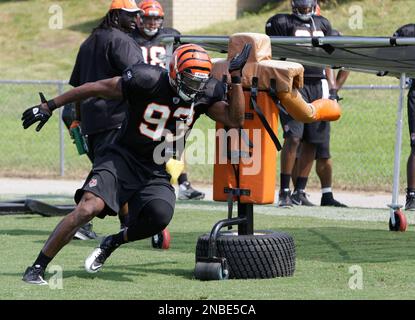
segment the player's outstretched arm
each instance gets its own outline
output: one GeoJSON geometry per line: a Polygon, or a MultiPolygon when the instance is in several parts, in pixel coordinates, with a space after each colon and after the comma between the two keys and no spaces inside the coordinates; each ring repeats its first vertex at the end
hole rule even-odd
{"type": "Polygon", "coordinates": [[[100,97],[108,99],[122,99],[121,77],[113,77],[115,78],[106,79],[94,82],[88,83],[72,89],[57,97],[51,100],[47,101],[41,93],[41,104],[29,108],[25,110],[21,118],[24,129],[26,129],[38,121],[39,123],[35,131],[40,131],[44,124],[48,121],[54,110],[66,104],[81,101],[91,97],[100,97]]]}
{"type": "Polygon", "coordinates": [[[233,128],[238,128],[242,127],[244,123],[245,105],[245,99],[241,82],[242,70],[247,61],[252,48],[250,44],[245,44],[245,45],[241,52],[231,59],[229,66],[229,72],[231,76],[231,85],[229,95],[229,106],[224,102],[217,102],[209,109],[208,114],[215,121],[221,122],[226,126],[233,128]]]}

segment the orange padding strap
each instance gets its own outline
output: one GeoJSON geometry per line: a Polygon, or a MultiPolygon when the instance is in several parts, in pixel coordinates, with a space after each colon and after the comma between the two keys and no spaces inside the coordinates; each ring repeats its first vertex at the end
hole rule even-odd
{"type": "Polygon", "coordinates": [[[335,100],[325,99],[321,99],[314,101],[310,104],[305,101],[297,90],[293,90],[292,92],[280,92],[276,94],[281,103],[289,114],[297,121],[305,123],[309,123],[317,121],[335,121],[339,119],[341,115],[341,109],[339,104],[335,100]]]}

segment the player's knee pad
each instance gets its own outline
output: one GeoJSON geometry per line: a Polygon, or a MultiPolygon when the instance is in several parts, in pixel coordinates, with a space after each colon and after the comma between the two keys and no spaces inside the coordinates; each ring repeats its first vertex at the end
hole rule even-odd
{"type": "Polygon", "coordinates": [[[155,199],[150,201],[142,208],[140,212],[136,215],[130,211],[129,222],[128,226],[127,235],[129,241],[134,241],[144,239],[156,234],[165,229],[170,222],[173,216],[174,210],[170,203],[164,200],[160,199],[155,199]]]}

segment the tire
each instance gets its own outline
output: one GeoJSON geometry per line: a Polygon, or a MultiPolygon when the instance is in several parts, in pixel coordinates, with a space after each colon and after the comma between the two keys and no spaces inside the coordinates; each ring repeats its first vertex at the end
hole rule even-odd
{"type": "Polygon", "coordinates": [[[395,225],[392,225],[392,221],[393,220],[389,219],[389,230],[392,231],[398,231],[405,232],[407,228],[407,220],[405,214],[399,209],[394,212],[395,221],[395,225]]]}
{"type": "MultiPolygon", "coordinates": [[[[229,269],[229,278],[238,279],[267,278],[293,276],[295,269],[295,247],[293,238],[289,235],[285,233],[272,231],[256,231],[254,235],[244,235],[238,236],[236,232],[225,231],[220,233],[216,241],[217,249],[216,256],[226,258],[229,269]]],[[[199,237],[196,248],[196,262],[199,257],[208,257],[209,233],[199,237]]]]}

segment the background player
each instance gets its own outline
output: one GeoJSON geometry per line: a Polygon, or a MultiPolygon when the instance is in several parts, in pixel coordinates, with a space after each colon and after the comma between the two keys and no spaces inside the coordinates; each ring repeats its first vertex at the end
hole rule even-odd
{"type": "MultiPolygon", "coordinates": [[[[329,122],[318,122],[309,124],[305,124],[295,121],[291,116],[280,113],[280,117],[283,128],[284,143],[281,155],[281,163],[280,184],[279,201],[278,205],[282,207],[291,207],[294,203],[298,205],[313,205],[307,198],[304,190],[316,155],[316,147],[320,144],[329,143],[330,133],[330,126],[329,122]],[[297,155],[297,150],[301,141],[302,147],[300,157],[298,163],[298,176],[295,183],[295,188],[292,195],[289,187],[291,178],[297,155]]],[[[332,28],[330,22],[324,17],[315,15],[317,4],[317,0],[294,0],[291,2],[292,8],[292,14],[276,14],[267,21],[265,30],[267,35],[272,36],[326,36],[332,34],[332,28]]],[[[305,100],[309,102],[325,97],[329,98],[329,90],[325,71],[322,67],[304,66],[304,87],[301,92],[305,100]]]]}
{"type": "MultiPolygon", "coordinates": [[[[123,0],[113,0],[107,14],[80,47],[69,83],[72,87],[77,87],[83,84],[116,76],[120,76],[127,67],[143,60],[141,49],[129,35],[136,27],[136,17],[140,10],[133,1],[123,0]]],[[[92,163],[96,156],[105,151],[106,147],[117,140],[122,130],[122,126],[126,118],[127,105],[125,101],[117,100],[106,100],[98,97],[79,102],[77,108],[81,122],[82,134],[87,138],[88,156],[92,163]]],[[[87,224],[77,231],[76,238],[84,240],[91,238],[91,224],[87,224]]],[[[129,207],[125,206],[119,216],[123,228],[129,207]]]]}
{"type": "MultiPolygon", "coordinates": [[[[154,0],[144,0],[137,5],[141,10],[140,14],[137,18],[137,29],[133,31],[132,36],[142,49],[143,52],[144,62],[153,65],[158,65],[162,67],[166,67],[166,47],[160,41],[164,36],[173,35],[181,35],[176,29],[163,27],[164,17],[164,12],[163,8],[159,2],[154,0]]],[[[178,198],[181,200],[199,200],[205,197],[204,193],[193,188],[189,180],[186,172],[182,172],[184,168],[184,164],[182,160],[171,159],[167,165],[168,171],[172,176],[172,183],[178,183],[179,189],[178,198]]]]}

